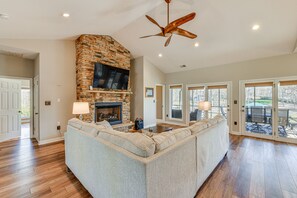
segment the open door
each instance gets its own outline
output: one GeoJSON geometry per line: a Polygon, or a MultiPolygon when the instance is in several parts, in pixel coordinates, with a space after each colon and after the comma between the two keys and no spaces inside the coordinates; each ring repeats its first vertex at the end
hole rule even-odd
{"type": "Polygon", "coordinates": [[[16,138],[21,136],[21,81],[17,80],[8,79],[2,78],[0,78],[0,142],[3,141],[10,139],[16,138]]]}

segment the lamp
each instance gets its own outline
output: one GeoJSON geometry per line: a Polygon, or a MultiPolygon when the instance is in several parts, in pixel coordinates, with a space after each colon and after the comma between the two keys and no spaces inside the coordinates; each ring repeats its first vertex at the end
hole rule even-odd
{"type": "Polygon", "coordinates": [[[79,114],[80,115],[79,118],[81,121],[83,118],[83,114],[87,114],[90,113],[89,108],[89,103],[87,102],[74,102],[73,105],[73,112],[71,113],[75,114],[79,114]]]}
{"type": "Polygon", "coordinates": [[[207,119],[208,117],[208,111],[211,110],[212,107],[210,102],[208,101],[200,101],[198,104],[198,109],[205,112],[204,113],[203,119],[207,119]]]}

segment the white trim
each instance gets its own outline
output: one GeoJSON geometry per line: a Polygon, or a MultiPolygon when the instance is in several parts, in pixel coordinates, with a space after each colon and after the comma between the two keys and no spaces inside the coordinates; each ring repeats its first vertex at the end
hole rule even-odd
{"type": "Polygon", "coordinates": [[[230,131],[229,134],[239,136],[241,136],[241,133],[236,131],[230,131]]]}
{"type": "Polygon", "coordinates": [[[168,89],[169,93],[168,94],[169,98],[168,96],[169,100],[169,107],[168,110],[169,108],[168,116],[169,114],[168,120],[175,121],[184,122],[184,95],[183,97],[184,91],[184,86],[181,82],[180,84],[170,84],[168,85],[168,89]],[[178,86],[176,85],[180,85],[182,86],[181,91],[181,95],[182,107],[181,111],[182,109],[182,118],[180,119],[172,118],[171,103],[171,91],[170,86],[178,86]]]}
{"type": "Polygon", "coordinates": [[[58,138],[54,138],[45,140],[39,140],[41,141],[36,140],[38,141],[38,145],[43,145],[52,143],[59,142],[64,140],[64,137],[56,137],[58,138]]]}

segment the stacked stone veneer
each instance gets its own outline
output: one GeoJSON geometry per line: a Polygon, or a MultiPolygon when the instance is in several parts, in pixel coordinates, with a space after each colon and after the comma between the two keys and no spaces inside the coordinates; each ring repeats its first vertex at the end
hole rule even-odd
{"type": "MultiPolygon", "coordinates": [[[[97,62],[108,65],[116,67],[130,70],[130,64],[131,56],[130,52],[126,49],[119,43],[110,36],[94,35],[81,35],[76,41],[76,71],[77,93],[77,100],[84,102],[89,102],[90,106],[90,114],[84,116],[84,121],[94,121],[95,109],[94,103],[99,102],[122,102],[123,106],[123,114],[122,116],[124,124],[130,121],[130,95],[126,94],[104,93],[92,93],[88,92],[89,88],[93,83],[94,71],[94,64],[97,62]]],[[[93,89],[96,90],[104,90],[102,89],[93,89]]],[[[130,91],[130,84],[129,89],[130,91]]]]}

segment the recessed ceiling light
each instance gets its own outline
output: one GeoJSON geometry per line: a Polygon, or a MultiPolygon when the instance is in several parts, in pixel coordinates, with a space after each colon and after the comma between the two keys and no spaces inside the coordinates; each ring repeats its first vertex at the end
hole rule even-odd
{"type": "Polygon", "coordinates": [[[63,17],[67,18],[71,16],[70,15],[69,13],[63,13],[63,17]]]}
{"type": "Polygon", "coordinates": [[[7,14],[2,13],[1,15],[0,13],[0,19],[8,19],[9,17],[9,15],[7,14]]]}
{"type": "Polygon", "coordinates": [[[194,45],[195,47],[199,47],[199,43],[197,41],[194,45]]]}
{"type": "Polygon", "coordinates": [[[259,29],[260,27],[260,25],[256,24],[254,26],[253,24],[252,30],[256,30],[255,31],[259,29]]]}
{"type": "Polygon", "coordinates": [[[160,58],[164,56],[160,53],[158,56],[159,56],[160,58]]]}

